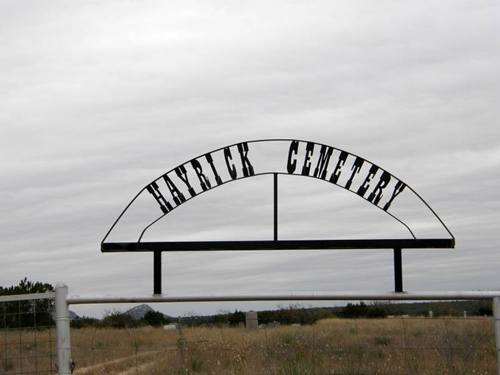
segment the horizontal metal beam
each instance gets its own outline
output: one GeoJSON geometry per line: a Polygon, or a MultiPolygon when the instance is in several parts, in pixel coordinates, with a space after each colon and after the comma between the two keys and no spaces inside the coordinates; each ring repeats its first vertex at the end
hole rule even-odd
{"type": "Polygon", "coordinates": [[[454,248],[455,244],[455,239],[430,238],[426,239],[349,239],[327,240],[283,240],[271,241],[267,240],[261,241],[187,241],[165,242],[110,242],[101,244],[101,252],[136,252],[159,251],[171,252],[182,251],[235,251],[270,250],[300,250],[355,249],[392,249],[397,248],[406,249],[429,248],[454,248]]]}
{"type": "Polygon", "coordinates": [[[76,297],[67,299],[67,303],[72,305],[81,304],[127,303],[149,303],[162,302],[166,303],[187,302],[220,302],[243,301],[346,301],[357,300],[361,301],[390,300],[408,301],[425,300],[478,300],[491,299],[500,296],[500,291],[460,291],[458,292],[428,292],[406,293],[341,293],[319,294],[257,295],[197,296],[156,296],[130,297],[76,297]]]}

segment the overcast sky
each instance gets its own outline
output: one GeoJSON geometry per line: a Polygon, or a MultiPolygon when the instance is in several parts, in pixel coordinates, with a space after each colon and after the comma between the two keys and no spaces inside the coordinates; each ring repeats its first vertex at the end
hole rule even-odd
{"type": "MultiPolygon", "coordinates": [[[[0,237],[0,285],[13,285],[26,276],[33,280],[68,283],[72,295],[146,295],[152,291],[152,257],[147,254],[101,254],[100,241],[118,214],[144,185],[171,168],[207,151],[239,141],[264,138],[299,138],[328,144],[362,155],[403,179],[429,202],[456,235],[456,250],[408,250],[403,254],[406,291],[500,289],[499,267],[500,105],[500,6],[497,1],[255,1],[241,2],[219,1],[1,1],[0,6],[0,237]]],[[[185,295],[351,291],[390,291],[393,287],[391,251],[164,254],[163,281],[167,295],[185,295]]],[[[229,184],[190,201],[164,220],[155,234],[185,240],[251,238],[268,239],[272,234],[271,180],[265,176],[229,184]]],[[[280,185],[283,237],[315,238],[400,236],[391,218],[346,191],[314,181],[299,182],[284,179],[280,185]]],[[[172,315],[190,312],[214,312],[220,309],[273,307],[275,303],[154,306],[172,315]]],[[[93,314],[112,307],[82,306],[75,311],[93,314]]]]}

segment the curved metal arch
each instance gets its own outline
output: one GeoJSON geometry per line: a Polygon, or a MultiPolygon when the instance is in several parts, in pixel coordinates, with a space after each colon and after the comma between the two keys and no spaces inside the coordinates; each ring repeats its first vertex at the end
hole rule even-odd
{"type": "MultiPolygon", "coordinates": [[[[267,175],[271,175],[275,174],[287,176],[292,176],[310,178],[316,179],[330,184],[329,182],[317,177],[311,176],[306,176],[294,174],[281,173],[275,172],[267,172],[263,173],[255,174],[248,177],[242,177],[232,180],[227,181],[215,186],[209,190],[201,192],[194,197],[187,198],[183,204],[194,198],[198,197],[198,196],[216,188],[227,184],[233,182],[239,181],[245,179],[267,175]]],[[[381,207],[375,206],[393,218],[405,227],[414,239],[417,239],[413,232],[407,224],[403,221],[391,213],[383,210],[381,207]]],[[[137,242],[141,242],[142,238],[148,229],[166,216],[168,214],[164,214],[154,220],[145,227],[141,233],[137,242]]],[[[357,195],[355,192],[347,189],[343,189],[352,193],[357,195]]],[[[179,206],[175,206],[169,213],[171,212],[179,206]]]]}
{"type": "MultiPolygon", "coordinates": [[[[142,193],[144,193],[149,186],[163,177],[194,160],[196,160],[205,156],[216,152],[243,144],[248,144],[268,142],[289,142],[312,143],[316,145],[329,148],[343,152],[367,162],[404,184],[430,211],[445,229],[454,242],[455,238],[449,229],[440,217],[422,197],[410,186],[404,182],[397,176],[380,167],[376,164],[365,158],[351,152],[332,146],[322,143],[308,141],[300,139],[279,138],[275,139],[262,139],[240,142],[221,147],[208,152],[203,153],[173,168],[159,176],[141,189],[126,206],[113,223],[101,242],[101,246],[105,242],[109,235],[126,212],[142,193]]],[[[180,205],[205,192],[233,181],[237,181],[245,178],[276,173],[284,175],[298,175],[294,174],[279,172],[263,172],[261,173],[256,173],[250,176],[245,176],[225,181],[184,200],[182,203],[177,205],[148,224],[143,230],[137,242],[139,243],[147,230],[170,212],[180,205]]],[[[407,229],[414,239],[416,239],[414,234],[407,224],[397,217],[386,210],[382,210],[385,212],[403,225],[407,229]]],[[[324,179],[312,176],[303,176],[314,178],[325,181],[324,179]]],[[[344,187],[344,189],[354,193],[356,192],[344,187]]],[[[368,201],[380,209],[383,209],[370,201],[368,201]]],[[[364,200],[369,200],[361,196],[364,200]]]]}

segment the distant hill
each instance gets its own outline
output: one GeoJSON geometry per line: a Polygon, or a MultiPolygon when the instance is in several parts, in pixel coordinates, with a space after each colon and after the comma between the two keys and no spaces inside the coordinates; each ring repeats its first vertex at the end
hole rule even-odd
{"type": "Polygon", "coordinates": [[[126,311],[124,314],[129,316],[133,319],[135,320],[139,320],[143,319],[146,314],[146,313],[155,311],[150,306],[146,304],[142,304],[137,306],[136,306],[126,311]]]}
{"type": "MultiPolygon", "coordinates": [[[[136,306],[126,311],[124,314],[130,316],[131,318],[135,320],[139,320],[143,319],[145,315],[149,312],[154,312],[155,310],[148,305],[146,304],[142,304],[137,306],[136,306]]],[[[176,319],[172,317],[165,314],[163,314],[166,319],[171,320],[176,319]]]]}

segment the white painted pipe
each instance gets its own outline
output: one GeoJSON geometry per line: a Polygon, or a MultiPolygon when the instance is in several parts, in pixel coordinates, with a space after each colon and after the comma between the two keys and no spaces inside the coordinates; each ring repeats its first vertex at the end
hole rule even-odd
{"type": "Polygon", "coordinates": [[[252,301],[335,301],[364,300],[368,301],[381,300],[471,300],[492,299],[500,296],[500,291],[462,291],[458,292],[429,292],[407,293],[340,293],[318,294],[252,295],[190,296],[173,296],[157,295],[137,297],[72,297],[67,299],[67,303],[71,305],[80,304],[124,303],[149,303],[162,302],[166,303],[187,302],[209,302],[252,301]]]}
{"type": "Polygon", "coordinates": [[[493,310],[495,322],[495,335],[496,341],[497,361],[497,374],[500,375],[500,296],[499,298],[498,296],[493,298],[493,310]]]}
{"type": "Polygon", "coordinates": [[[55,295],[55,315],[57,338],[57,352],[58,374],[61,375],[70,375],[72,371],[71,366],[72,361],[71,356],[70,329],[70,325],[69,312],[67,300],[68,288],[65,284],[58,283],[56,286],[55,295]]]}
{"type": "Polygon", "coordinates": [[[21,301],[32,300],[53,299],[55,298],[55,293],[53,292],[46,292],[44,293],[23,294],[17,295],[12,295],[0,296],[0,303],[7,302],[21,301]]]}

